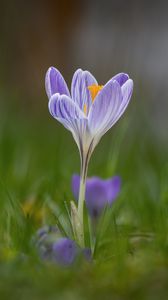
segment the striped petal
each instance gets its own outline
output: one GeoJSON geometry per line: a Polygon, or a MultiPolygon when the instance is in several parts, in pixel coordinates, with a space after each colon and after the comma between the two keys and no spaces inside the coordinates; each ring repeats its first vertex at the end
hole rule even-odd
{"type": "Polygon", "coordinates": [[[129,78],[128,74],[124,73],[120,73],[116,75],[112,78],[113,82],[115,79],[119,84],[121,87],[129,78]]]}
{"type": "Polygon", "coordinates": [[[128,102],[129,104],[130,99],[132,95],[133,89],[133,81],[134,80],[130,79],[129,80],[125,82],[121,89],[123,98],[122,103],[122,107],[126,105],[128,102]]]}
{"type": "Polygon", "coordinates": [[[80,148],[80,142],[86,130],[87,122],[87,120],[84,114],[76,104],[67,96],[66,95],[54,94],[50,99],[48,104],[51,115],[61,123],[65,126],[64,127],[71,131],[76,142],[79,148],[80,148]]]}
{"type": "MultiPolygon", "coordinates": [[[[122,96],[122,101],[119,109],[117,114],[116,115],[114,120],[113,121],[112,126],[115,124],[122,115],[126,109],[128,105],[132,95],[133,89],[133,80],[129,79],[130,80],[127,80],[121,88],[122,96]]],[[[109,129],[108,127],[107,131],[109,129]]]]}
{"type": "Polygon", "coordinates": [[[50,67],[47,72],[46,74],[45,81],[45,86],[46,92],[48,96],[49,100],[53,94],[58,93],[61,95],[65,95],[70,96],[70,94],[66,83],[63,77],[59,71],[55,68],[54,67],[50,67]]]}
{"type": "Polygon", "coordinates": [[[68,121],[69,121],[72,119],[80,119],[85,118],[85,116],[84,114],[79,108],[72,100],[72,99],[65,95],[61,95],[57,93],[52,96],[49,101],[49,110],[52,116],[57,119],[64,119],[68,121]]]}
{"type": "Polygon", "coordinates": [[[117,81],[110,80],[99,93],[96,98],[90,110],[88,118],[88,122],[89,128],[93,136],[97,134],[101,134],[108,125],[108,124],[112,124],[115,117],[118,113],[121,103],[122,99],[122,95],[120,86],[117,81]]]}
{"type": "Polygon", "coordinates": [[[72,81],[71,88],[71,95],[73,100],[78,104],[82,111],[84,111],[84,105],[86,104],[87,107],[87,111],[89,111],[89,109],[92,103],[90,92],[88,88],[88,86],[93,85],[97,85],[97,81],[96,80],[90,72],[81,70],[82,69],[78,69],[74,74],[72,81]]]}

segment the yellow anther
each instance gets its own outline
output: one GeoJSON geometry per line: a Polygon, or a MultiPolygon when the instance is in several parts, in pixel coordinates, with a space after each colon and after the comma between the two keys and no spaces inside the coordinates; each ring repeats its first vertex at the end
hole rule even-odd
{"type": "Polygon", "coordinates": [[[87,104],[85,102],[83,109],[83,110],[86,116],[87,114],[87,104]]]}
{"type": "Polygon", "coordinates": [[[88,86],[88,88],[90,92],[92,100],[92,102],[94,102],[95,98],[100,90],[103,88],[103,85],[90,85],[92,86],[88,86]]]}

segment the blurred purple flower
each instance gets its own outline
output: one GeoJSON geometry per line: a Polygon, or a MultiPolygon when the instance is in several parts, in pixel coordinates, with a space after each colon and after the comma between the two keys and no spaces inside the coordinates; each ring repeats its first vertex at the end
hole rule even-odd
{"type": "Polygon", "coordinates": [[[79,69],[74,73],[71,86],[71,95],[63,77],[59,71],[54,67],[50,67],[46,74],[45,84],[46,90],[49,100],[49,110],[52,116],[64,125],[67,129],[71,131],[80,151],[81,157],[85,154],[91,155],[95,147],[103,135],[114,125],[124,112],[130,100],[133,89],[133,82],[126,73],[121,73],[118,74],[111,79],[103,86],[99,86],[96,80],[90,72],[79,69]]]}
{"type": "Polygon", "coordinates": [[[53,258],[58,264],[67,266],[72,264],[75,260],[77,256],[79,250],[77,244],[72,240],[68,238],[60,238],[53,244],[52,249],[52,254],[53,258]]]}
{"type": "Polygon", "coordinates": [[[44,227],[39,229],[36,234],[34,241],[38,250],[38,252],[42,260],[53,262],[55,262],[61,266],[69,266],[73,264],[79,257],[83,257],[86,261],[91,261],[92,257],[91,251],[90,248],[80,248],[76,243],[76,242],[66,237],[62,237],[59,230],[56,226],[46,226],[44,227]]]}
{"type": "MultiPolygon", "coordinates": [[[[109,179],[105,180],[104,180],[98,177],[92,177],[87,179],[86,182],[86,192],[85,196],[86,204],[88,210],[91,217],[95,218],[99,216],[105,207],[107,205],[111,205],[114,200],[115,200],[119,193],[121,188],[121,179],[119,176],[115,176],[109,179]]],[[[78,175],[73,175],[72,178],[72,189],[75,199],[78,200],[79,189],[80,181],[80,176],[78,175]]]]}

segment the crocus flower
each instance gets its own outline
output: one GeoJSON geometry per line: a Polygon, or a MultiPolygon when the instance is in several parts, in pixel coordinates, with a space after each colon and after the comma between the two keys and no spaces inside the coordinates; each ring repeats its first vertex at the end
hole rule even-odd
{"type": "Polygon", "coordinates": [[[69,238],[62,236],[61,232],[59,231],[58,227],[54,226],[44,226],[38,230],[35,237],[34,236],[34,241],[39,254],[42,260],[53,262],[54,262],[62,266],[69,266],[73,264],[79,257],[83,257],[85,260],[90,261],[92,257],[90,248],[80,248],[75,241],[69,238]]]}
{"type": "Polygon", "coordinates": [[[44,226],[37,231],[35,238],[35,243],[37,248],[39,252],[40,257],[44,260],[54,261],[59,264],[62,265],[69,265],[73,263],[79,251],[79,248],[76,243],[72,240],[66,237],[63,237],[58,227],[56,226],[44,226]]]}
{"type": "Polygon", "coordinates": [[[52,248],[53,258],[58,264],[67,266],[72,264],[75,260],[77,256],[78,252],[78,248],[75,242],[75,241],[72,240],[68,238],[61,238],[53,244],[52,248]]]}
{"type": "Polygon", "coordinates": [[[49,110],[52,116],[70,130],[76,142],[79,149],[81,160],[81,167],[80,186],[77,215],[76,222],[79,220],[81,225],[77,225],[79,233],[80,244],[84,246],[83,221],[83,206],[85,195],[85,185],[89,160],[94,149],[102,137],[118,120],[124,112],[130,100],[133,89],[133,82],[126,73],[120,73],[111,78],[104,86],[98,84],[96,80],[90,72],[79,69],[74,73],[71,86],[71,94],[64,79],[60,72],[56,68],[52,67],[47,70],[45,82],[46,90],[49,100],[49,110]]]}
{"type": "Polygon", "coordinates": [[[82,249],[72,240],[68,238],[63,237],[61,238],[53,244],[52,249],[52,257],[55,262],[62,266],[69,266],[73,264],[79,257],[83,257],[86,261],[91,262],[92,258],[91,250],[90,248],[86,248],[82,249]]]}
{"type": "MultiPolygon", "coordinates": [[[[86,183],[86,191],[85,195],[86,205],[89,213],[92,218],[96,218],[100,216],[104,208],[108,205],[110,206],[117,197],[120,191],[121,187],[121,178],[118,176],[114,176],[114,177],[104,180],[98,177],[95,177],[87,178],[86,183]]],[[[73,175],[72,178],[72,190],[75,198],[78,200],[79,192],[80,180],[80,176],[78,175],[73,175]]]]}
{"type": "Polygon", "coordinates": [[[90,72],[79,69],[74,73],[71,86],[71,95],[63,77],[59,71],[56,68],[52,67],[47,72],[45,82],[46,90],[49,100],[49,110],[52,116],[64,125],[67,129],[71,131],[80,151],[81,156],[90,155],[102,136],[114,125],[124,112],[131,98],[133,87],[133,82],[126,73],[120,73],[113,77],[103,86],[98,85],[97,81],[90,72]]]}

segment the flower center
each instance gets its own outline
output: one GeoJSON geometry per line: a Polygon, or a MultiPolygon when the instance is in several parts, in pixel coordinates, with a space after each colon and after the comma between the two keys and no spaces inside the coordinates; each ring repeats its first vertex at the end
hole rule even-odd
{"type": "MultiPolygon", "coordinates": [[[[95,98],[100,90],[103,88],[103,85],[99,85],[93,84],[95,85],[88,86],[89,91],[90,91],[92,102],[93,103],[95,99],[95,98]]],[[[86,116],[87,116],[88,112],[88,108],[86,102],[83,107],[83,111],[86,116]]]]}
{"type": "Polygon", "coordinates": [[[92,102],[94,102],[95,98],[100,90],[103,88],[103,85],[97,85],[93,84],[95,85],[88,86],[88,88],[90,92],[92,100],[92,102]]]}

